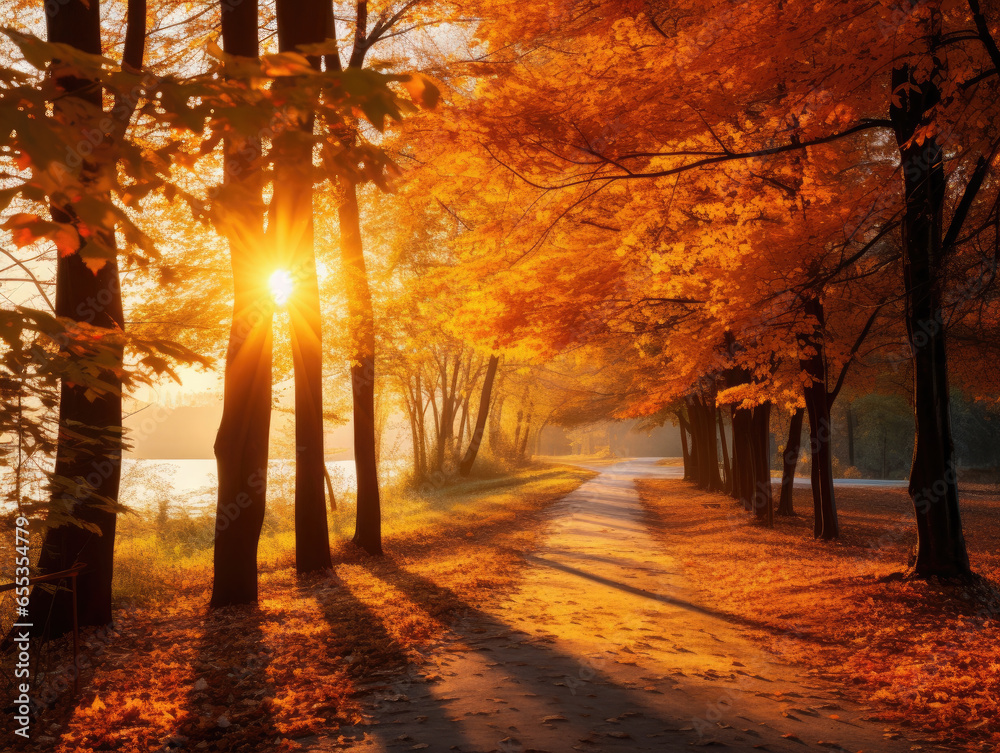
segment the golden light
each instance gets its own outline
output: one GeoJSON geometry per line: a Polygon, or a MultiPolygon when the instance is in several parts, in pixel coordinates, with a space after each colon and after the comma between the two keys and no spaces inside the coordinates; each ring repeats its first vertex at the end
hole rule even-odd
{"type": "Polygon", "coordinates": [[[279,269],[273,273],[269,279],[269,285],[272,297],[276,305],[283,306],[287,303],[294,289],[294,282],[292,276],[287,270],[279,269]]]}

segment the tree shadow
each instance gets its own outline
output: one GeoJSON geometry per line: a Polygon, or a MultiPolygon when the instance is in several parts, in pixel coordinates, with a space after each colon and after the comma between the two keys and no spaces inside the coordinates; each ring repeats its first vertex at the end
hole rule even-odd
{"type": "MultiPolygon", "coordinates": [[[[660,603],[666,604],[703,615],[736,626],[771,632],[775,630],[773,625],[696,604],[683,599],[656,593],[592,573],[537,555],[527,555],[527,559],[530,561],[634,595],[660,603]]],[[[796,632],[797,638],[817,643],[835,643],[838,641],[815,634],[796,632]]]]}
{"type": "MultiPolygon", "coordinates": [[[[354,594],[348,585],[333,570],[322,580],[331,588],[317,588],[315,583],[300,585],[300,592],[316,599],[323,618],[330,630],[331,651],[346,658],[346,672],[352,683],[354,696],[366,695],[376,710],[394,713],[398,703],[431,696],[431,678],[421,669],[419,663],[424,657],[409,652],[396,641],[377,612],[354,594]]],[[[342,726],[340,730],[342,741],[360,741],[367,733],[387,745],[396,741],[398,734],[389,724],[363,717],[342,726]]],[[[455,726],[440,704],[429,703],[420,705],[429,726],[455,726]]],[[[456,729],[449,745],[468,744],[456,729]]]]}
{"type": "MultiPolygon", "coordinates": [[[[544,550],[547,555],[560,556],[578,560],[584,560],[603,563],[622,568],[634,568],[640,570],[650,570],[647,565],[652,564],[651,560],[636,558],[626,558],[602,555],[587,551],[553,548],[548,546],[544,550]]],[[[679,573],[664,570],[658,567],[656,569],[657,574],[670,575],[678,575],[679,573]]]]}
{"type": "MultiPolygon", "coordinates": [[[[643,718],[643,723],[661,729],[680,730],[685,722],[704,710],[704,701],[691,696],[680,706],[668,713],[644,703],[641,691],[624,686],[602,669],[603,658],[587,656],[577,656],[554,647],[527,640],[530,636],[468,602],[452,590],[404,568],[388,556],[380,560],[371,559],[361,564],[375,577],[398,589],[429,614],[449,620],[452,643],[469,645],[472,653],[486,651],[491,664],[502,664],[512,683],[520,686],[524,696],[537,696],[547,702],[558,715],[568,741],[572,734],[585,735],[616,707],[643,718]],[[592,710],[595,720],[583,724],[577,720],[580,708],[592,710]],[[504,639],[505,643],[488,646],[477,645],[497,638],[504,639]]],[[[436,713],[447,722],[448,714],[440,704],[447,699],[440,699],[436,713]]],[[[372,731],[387,741],[394,738],[384,729],[372,731]]],[[[455,726],[461,720],[451,720],[455,726]]]]}
{"type": "Polygon", "coordinates": [[[264,740],[273,740],[278,733],[273,713],[273,702],[278,690],[268,674],[275,649],[266,640],[265,624],[276,620],[256,606],[222,608],[208,611],[202,623],[202,631],[190,665],[191,683],[179,717],[176,735],[166,741],[161,749],[167,751],[175,748],[194,749],[196,745],[222,751],[260,750],[264,740]]]}

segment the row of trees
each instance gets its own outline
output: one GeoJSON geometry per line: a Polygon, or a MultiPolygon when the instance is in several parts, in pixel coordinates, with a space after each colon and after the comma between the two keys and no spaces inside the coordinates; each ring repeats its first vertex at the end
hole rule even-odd
{"type": "MultiPolygon", "coordinates": [[[[183,3],[68,1],[44,6],[49,43],[12,33],[2,95],[5,158],[18,166],[4,224],[20,247],[57,246],[54,306],[61,327],[92,325],[119,338],[110,361],[56,347],[78,379],[52,368],[47,385],[61,381],[54,474],[74,488],[47,501],[83,526],[53,515],[40,568],[47,573],[84,560],[82,622],[108,622],[124,389],[139,369],[126,347],[158,354],[143,367],[152,374],[202,354],[225,355],[224,413],[218,436],[219,497],[213,605],[256,600],[256,545],[266,504],[267,445],[274,371],[295,377],[296,567],[301,573],[330,566],[323,475],[324,407],[345,397],[323,374],[344,373],[354,420],[358,480],[356,545],[381,553],[376,401],[392,394],[409,421],[415,478],[453,467],[468,473],[484,435],[497,454],[524,458],[545,426],[627,417],[683,423],[690,474],[702,487],[731,493],[767,522],[772,514],[768,432],[774,415],[789,416],[791,448],[808,420],[817,537],[838,536],[829,417],[845,384],[861,390],[889,367],[912,377],[916,437],[910,484],[920,545],[915,571],[922,576],[969,574],[958,508],[949,387],[957,383],[972,396],[995,393],[995,374],[981,364],[996,331],[998,54],[995,25],[975,0],[947,0],[908,5],[826,0],[806,7],[723,0],[695,4],[552,0],[537,4],[417,2],[238,2],[190,11],[183,3]],[[266,281],[281,268],[293,278],[286,347],[266,281]],[[102,29],[101,14],[127,23],[102,29]],[[86,482],[96,462],[108,471],[86,482]],[[746,39],[770,41],[749,51],[746,39]]],[[[10,386],[31,381],[37,363],[9,367],[10,386]]],[[[57,594],[54,606],[57,627],[68,624],[69,605],[57,594]]],[[[15,257],[27,276],[44,260],[15,257]]],[[[786,453],[786,483],[799,453],[786,453]]],[[[777,507],[790,512],[789,482],[777,507]]]]}
{"type": "Polygon", "coordinates": [[[455,287],[489,284],[488,305],[476,296],[456,316],[473,336],[501,332],[500,345],[533,348],[540,358],[587,347],[595,360],[613,361],[631,347],[623,414],[669,418],[682,408],[699,485],[730,490],[766,520],[771,514],[768,435],[770,413],[787,411],[794,431],[808,420],[817,537],[830,540],[839,534],[833,485],[831,412],[847,379],[870,385],[878,374],[901,368],[911,376],[916,436],[909,488],[918,525],[917,575],[967,576],[970,572],[959,511],[950,403],[952,384],[988,400],[995,392],[996,374],[984,357],[996,329],[997,195],[997,24],[975,0],[910,4],[831,2],[801,8],[719,0],[690,9],[667,4],[551,3],[478,26],[478,37],[490,51],[465,69],[476,90],[454,88],[456,104],[472,129],[425,117],[429,137],[411,189],[452,180],[433,197],[461,219],[464,230],[451,246],[461,261],[450,280],[455,287]],[[724,479],[716,458],[718,406],[730,406],[733,450],[724,479]],[[768,39],[759,51],[747,49],[746,39],[768,39]]]}
{"type": "MultiPolygon", "coordinates": [[[[177,266],[161,256],[165,212],[185,208],[188,222],[205,224],[228,241],[233,283],[233,314],[226,360],[225,407],[216,445],[219,485],[213,606],[248,602],[257,599],[256,548],[264,514],[271,401],[274,303],[267,285],[272,272],[282,268],[294,276],[295,290],[288,310],[296,411],[296,565],[300,573],[330,567],[324,478],[321,304],[313,237],[313,192],[316,182],[331,181],[348,194],[366,183],[384,187],[393,163],[370,137],[417,104],[433,104],[434,89],[430,82],[364,69],[364,54],[404,17],[380,13],[369,25],[364,2],[356,4],[357,30],[349,66],[340,66],[335,25],[329,5],[278,3],[271,17],[277,28],[277,51],[260,55],[261,25],[270,22],[253,1],[216,7],[222,43],[192,66],[169,43],[158,50],[164,57],[147,64],[144,53],[149,18],[167,18],[181,6],[151,10],[136,0],[121,8],[73,0],[44,6],[47,41],[9,32],[14,68],[4,68],[5,152],[20,170],[4,198],[11,207],[48,209],[50,220],[27,210],[11,215],[5,224],[20,247],[53,242],[58,249],[53,318],[20,306],[11,316],[18,328],[7,344],[5,405],[17,403],[18,453],[32,412],[56,411],[56,430],[36,430],[37,460],[50,479],[51,497],[33,511],[47,530],[36,567],[40,574],[58,573],[80,562],[86,566],[79,580],[79,623],[110,623],[115,524],[123,442],[121,401],[128,387],[170,374],[175,365],[209,362],[152,327],[142,336],[126,334],[119,261],[143,280],[138,289],[148,297],[165,284],[177,288],[177,266]],[[127,28],[117,61],[102,56],[102,9],[113,19],[122,10],[127,28]],[[62,383],[58,402],[49,394],[55,382],[62,383]]],[[[343,200],[342,248],[355,273],[346,287],[355,319],[353,363],[359,480],[357,543],[372,553],[381,552],[378,489],[375,469],[371,307],[357,228],[351,230],[349,199],[343,200]]],[[[67,591],[36,588],[30,602],[39,626],[60,634],[73,624],[73,606],[67,591]]],[[[45,272],[36,278],[37,265],[9,254],[45,297],[45,272]]],[[[13,495],[20,512],[30,511],[19,484],[13,495]]]]}

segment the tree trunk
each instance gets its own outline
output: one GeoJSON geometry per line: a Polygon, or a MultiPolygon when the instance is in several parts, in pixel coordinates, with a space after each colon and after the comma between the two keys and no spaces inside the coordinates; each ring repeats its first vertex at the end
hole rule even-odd
{"type": "Polygon", "coordinates": [[[525,419],[523,433],[521,439],[520,445],[515,445],[516,453],[516,458],[520,460],[526,460],[527,447],[533,419],[533,403],[529,402],[528,409],[525,419]]]}
{"type": "MultiPolygon", "coordinates": [[[[214,575],[211,607],[257,602],[257,548],[265,512],[272,381],[272,331],[273,307],[266,284],[270,260],[262,242],[263,222],[262,177],[259,156],[260,144],[244,145],[226,142],[225,183],[218,199],[231,204],[235,221],[224,229],[230,246],[234,291],[234,309],[225,367],[223,413],[214,448],[217,461],[218,488],[214,556],[214,575]]],[[[257,2],[250,0],[222,13],[223,48],[228,54],[255,59],[259,53],[257,2]]]]}
{"type": "Polygon", "coordinates": [[[503,454],[502,449],[502,425],[503,411],[506,398],[505,390],[503,388],[503,373],[501,373],[501,377],[499,385],[495,386],[494,391],[498,393],[488,418],[490,447],[494,455],[499,456],[503,454]]]}
{"type": "Polygon", "coordinates": [[[732,479],[730,487],[730,496],[737,500],[741,500],[741,489],[743,466],[740,443],[739,430],[739,418],[738,409],[734,406],[730,406],[730,423],[732,438],[732,479]]]}
{"type": "Polygon", "coordinates": [[[689,395],[685,399],[687,411],[687,426],[691,441],[689,451],[691,463],[692,480],[700,488],[705,488],[704,481],[706,475],[705,468],[704,445],[703,445],[701,419],[695,398],[689,395]]]}
{"type": "Polygon", "coordinates": [[[753,469],[753,506],[757,519],[764,523],[769,527],[773,527],[773,502],[770,472],[770,431],[769,433],[771,402],[765,402],[753,408],[751,428],[752,432],[751,443],[751,453],[753,469]]]}
{"type": "Polygon", "coordinates": [[[454,426],[457,404],[457,388],[460,369],[460,354],[454,360],[449,384],[447,360],[442,360],[440,372],[442,387],[442,403],[440,429],[436,451],[436,470],[445,470],[445,462],[448,455],[448,449],[454,438],[454,426]]]}
{"type": "Polygon", "coordinates": [[[693,448],[689,450],[688,437],[688,424],[682,412],[678,411],[677,413],[681,438],[684,473],[684,480],[693,480],[695,477],[695,472],[692,454],[693,448]]]}
{"type": "Polygon", "coordinates": [[[427,407],[423,394],[421,376],[419,371],[416,378],[416,391],[418,411],[417,416],[417,426],[419,441],[418,478],[422,479],[426,476],[428,471],[427,464],[427,445],[425,420],[427,407]]]}
{"type": "MultiPolygon", "coordinates": [[[[515,455],[520,442],[520,436],[524,414],[523,405],[523,401],[520,408],[519,406],[516,416],[515,430],[510,454],[515,455]]],[[[588,454],[592,453],[591,442],[590,436],[588,434],[588,454]]]]}
{"type": "Polygon", "coordinates": [[[887,431],[885,426],[882,427],[882,442],[881,465],[882,468],[881,473],[881,479],[887,479],[887,464],[886,460],[887,442],[887,431]]]}
{"type": "Polygon", "coordinates": [[[722,491],[725,493],[731,493],[732,483],[732,468],[730,462],[723,417],[723,411],[716,409],[720,440],[723,458],[723,468],[724,474],[722,491]]]}
{"type": "Polygon", "coordinates": [[[839,530],[833,483],[832,456],[832,423],[830,419],[830,401],[827,389],[826,362],[823,343],[825,323],[824,309],[818,298],[812,297],[805,301],[805,313],[815,319],[814,331],[804,339],[802,343],[807,352],[799,361],[809,380],[803,391],[810,424],[810,447],[812,467],[812,480],[815,518],[814,523],[814,536],[826,540],[838,538],[839,530]]]}
{"type": "Polygon", "coordinates": [[[780,497],[777,514],[789,516],[794,514],[793,500],[795,472],[801,447],[801,436],[805,410],[798,407],[791,417],[788,438],[783,457],[783,470],[780,497]]]}
{"type": "Polygon", "coordinates": [[[755,480],[753,442],[753,414],[750,409],[734,407],[732,419],[734,453],[734,489],[733,496],[741,502],[745,510],[750,511],[754,508],[755,480]]]}
{"type": "Polygon", "coordinates": [[[458,420],[458,433],[455,442],[454,451],[449,461],[457,468],[463,456],[461,450],[465,442],[465,437],[470,428],[469,423],[469,402],[470,398],[467,393],[460,401],[461,409],[458,420]]]}
{"type": "Polygon", "coordinates": [[[467,477],[470,473],[479,450],[489,411],[495,375],[498,367],[499,359],[498,355],[491,355],[489,361],[481,394],[475,429],[471,437],[469,446],[459,468],[460,476],[467,477]]]}
{"type": "MultiPolygon", "coordinates": [[[[84,483],[79,491],[53,490],[51,506],[99,528],[100,534],[74,525],[64,525],[46,531],[37,565],[39,574],[58,572],[79,563],[87,565],[78,578],[77,620],[81,626],[106,625],[112,621],[112,586],[116,512],[105,509],[107,499],[117,505],[121,470],[121,396],[113,393],[121,388],[121,378],[110,370],[100,374],[111,390],[91,401],[86,397],[87,388],[64,381],[60,387],[59,430],[54,471],[56,476],[84,483]]],[[[96,274],[89,270],[78,253],[59,255],[57,261],[55,315],[118,330],[124,326],[117,260],[110,258],[96,274]]],[[[90,54],[101,54],[99,3],[80,0],[45,5],[48,42],[66,44],[90,54]]],[[[34,588],[28,609],[37,633],[42,633],[47,622],[50,635],[61,635],[73,628],[73,603],[68,590],[51,591],[34,588]]],[[[91,82],[71,77],[62,77],[59,83],[67,93],[67,106],[74,97],[98,109],[102,104],[101,88],[91,82]]],[[[71,207],[51,206],[53,221],[71,223],[76,219],[71,207]]],[[[81,129],[93,127],[92,123],[80,122],[81,129]]],[[[113,236],[103,240],[113,245],[113,236]]],[[[96,164],[97,171],[108,168],[96,164]]]]}
{"type": "Polygon", "coordinates": [[[349,181],[343,180],[344,198],[339,210],[342,256],[348,280],[349,312],[353,321],[357,322],[355,337],[356,350],[351,369],[354,409],[354,447],[357,477],[357,498],[356,531],[352,542],[372,555],[382,555],[380,498],[375,453],[374,408],[375,347],[373,309],[360,232],[359,209],[355,185],[349,181]]]}
{"type": "Polygon", "coordinates": [[[913,363],[916,437],[908,490],[916,512],[918,540],[914,573],[920,576],[968,577],[971,573],[960,513],[951,424],[944,319],[942,312],[942,269],[943,265],[942,218],[946,186],[942,150],[932,135],[919,145],[910,139],[940,97],[932,82],[917,84],[909,67],[894,68],[891,81],[895,99],[889,110],[900,152],[906,205],[902,225],[906,322],[913,363]]]}
{"type": "Polygon", "coordinates": [[[699,488],[709,491],[721,491],[722,483],[719,475],[717,442],[715,430],[715,415],[714,398],[710,399],[699,395],[688,398],[688,409],[692,438],[695,478],[699,488]]]}
{"type": "MultiPolygon", "coordinates": [[[[312,154],[312,145],[290,129],[274,138],[275,177],[272,204],[273,229],[268,227],[280,257],[294,281],[294,288],[289,300],[289,316],[293,357],[296,450],[295,509],[296,571],[302,573],[332,568],[329,541],[324,484],[324,443],[322,393],[322,339],[320,302],[314,245],[312,154]]],[[[323,0],[277,0],[276,7],[279,52],[294,51],[302,45],[322,43],[326,37],[326,8],[323,0]]],[[[310,115],[300,123],[300,129],[311,135],[315,119],[310,115]]],[[[320,57],[309,56],[310,64],[319,71],[320,57]]]]}
{"type": "Polygon", "coordinates": [[[846,409],[846,425],[848,444],[848,461],[850,467],[856,467],[855,450],[855,432],[856,420],[852,406],[849,402],[846,409]]]}

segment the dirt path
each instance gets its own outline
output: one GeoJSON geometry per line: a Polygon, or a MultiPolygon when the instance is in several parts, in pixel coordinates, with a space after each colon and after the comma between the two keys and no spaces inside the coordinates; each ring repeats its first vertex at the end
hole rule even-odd
{"type": "Polygon", "coordinates": [[[498,604],[471,609],[410,673],[370,700],[369,724],[344,730],[342,738],[314,741],[310,750],[402,751],[409,750],[522,753],[533,751],[679,751],[702,745],[718,745],[741,751],[865,750],[889,753],[934,747],[876,722],[864,722],[865,711],[842,699],[835,688],[813,681],[805,673],[776,663],[740,633],[753,625],[691,601],[677,560],[658,545],[648,532],[633,482],[639,476],[673,476],[681,469],[655,465],[653,460],[632,460],[599,469],[603,472],[553,507],[544,545],[530,557],[521,588],[498,604]]]}

